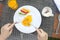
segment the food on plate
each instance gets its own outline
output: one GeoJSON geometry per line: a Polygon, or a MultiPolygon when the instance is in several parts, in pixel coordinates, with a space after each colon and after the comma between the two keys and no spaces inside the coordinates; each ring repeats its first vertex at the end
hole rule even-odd
{"type": "Polygon", "coordinates": [[[26,15],[21,12],[19,12],[19,14],[24,15],[26,15]]]}
{"type": "Polygon", "coordinates": [[[29,9],[23,8],[20,10],[23,14],[27,14],[31,11],[29,9]]]}
{"type": "Polygon", "coordinates": [[[33,16],[29,15],[27,16],[23,19],[22,24],[25,26],[30,26],[30,24],[32,21],[32,17],[33,16]]]}

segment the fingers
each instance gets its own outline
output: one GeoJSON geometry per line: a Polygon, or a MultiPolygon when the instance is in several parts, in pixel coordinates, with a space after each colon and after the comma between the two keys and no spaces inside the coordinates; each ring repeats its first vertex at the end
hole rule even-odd
{"type": "Polygon", "coordinates": [[[9,27],[9,29],[12,29],[14,27],[15,23],[12,23],[9,27]]]}
{"type": "Polygon", "coordinates": [[[38,40],[40,39],[39,35],[38,37],[37,35],[38,40]]]}
{"type": "Polygon", "coordinates": [[[39,36],[41,35],[37,34],[38,37],[41,37],[39,36]]]}
{"type": "Polygon", "coordinates": [[[38,30],[42,33],[46,32],[42,30],[44,29],[40,29],[38,30]]]}
{"type": "Polygon", "coordinates": [[[6,24],[1,28],[5,29],[10,30],[14,27],[15,23],[11,23],[13,24],[9,23],[7,24],[6,24]]]}
{"type": "Polygon", "coordinates": [[[12,28],[9,32],[11,33],[8,34],[11,34],[13,30],[12,28]]]}
{"type": "Polygon", "coordinates": [[[39,29],[35,30],[37,31],[37,33],[41,35],[41,34],[43,30],[39,29]]]}
{"type": "Polygon", "coordinates": [[[40,37],[38,33],[37,36],[38,40],[40,40],[40,37]]]}
{"type": "Polygon", "coordinates": [[[4,28],[6,27],[6,28],[10,26],[12,24],[10,23],[7,24],[6,25],[5,23],[4,28]]]}
{"type": "Polygon", "coordinates": [[[42,33],[43,34],[48,35],[43,29],[39,29],[42,33]]]}

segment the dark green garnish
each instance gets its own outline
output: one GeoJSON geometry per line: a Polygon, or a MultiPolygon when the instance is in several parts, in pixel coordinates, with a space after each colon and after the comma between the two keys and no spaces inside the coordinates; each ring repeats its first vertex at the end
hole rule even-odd
{"type": "Polygon", "coordinates": [[[19,14],[23,15],[27,15],[22,13],[22,12],[19,12],[19,14]]]}

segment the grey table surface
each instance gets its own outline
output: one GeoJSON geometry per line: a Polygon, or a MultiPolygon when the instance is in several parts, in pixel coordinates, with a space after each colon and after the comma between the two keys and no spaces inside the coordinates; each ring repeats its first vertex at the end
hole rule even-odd
{"type": "MultiPolygon", "coordinates": [[[[57,9],[53,2],[53,0],[17,0],[17,1],[19,5],[19,7],[20,7],[24,5],[30,5],[36,7],[40,12],[41,14],[42,9],[47,6],[52,8],[53,12],[53,15],[57,10],[57,9]]],[[[31,34],[26,34],[19,32],[14,26],[14,29],[12,35],[6,40],[37,40],[37,33],[35,32],[31,34]]],[[[7,23],[9,22],[13,22],[13,18],[15,11],[11,9],[9,9],[9,7],[7,5],[7,0],[6,0],[2,3],[4,4],[3,12],[1,18],[2,16],[2,21],[1,19],[0,23],[1,21],[0,26],[2,26],[7,23]]],[[[40,27],[41,28],[48,33],[49,37],[53,36],[52,35],[53,29],[54,17],[51,17],[47,18],[42,16],[42,23],[40,27]]]]}

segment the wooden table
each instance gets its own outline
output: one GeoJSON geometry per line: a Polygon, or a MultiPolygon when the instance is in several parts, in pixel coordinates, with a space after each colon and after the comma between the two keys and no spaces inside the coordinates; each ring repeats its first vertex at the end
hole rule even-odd
{"type": "Polygon", "coordinates": [[[59,30],[59,34],[54,33],[56,32],[56,28],[58,27],[58,15],[60,14],[56,13],[54,17],[54,32],[52,33],[52,37],[57,38],[59,38],[60,40],[60,28],[59,30]]]}

